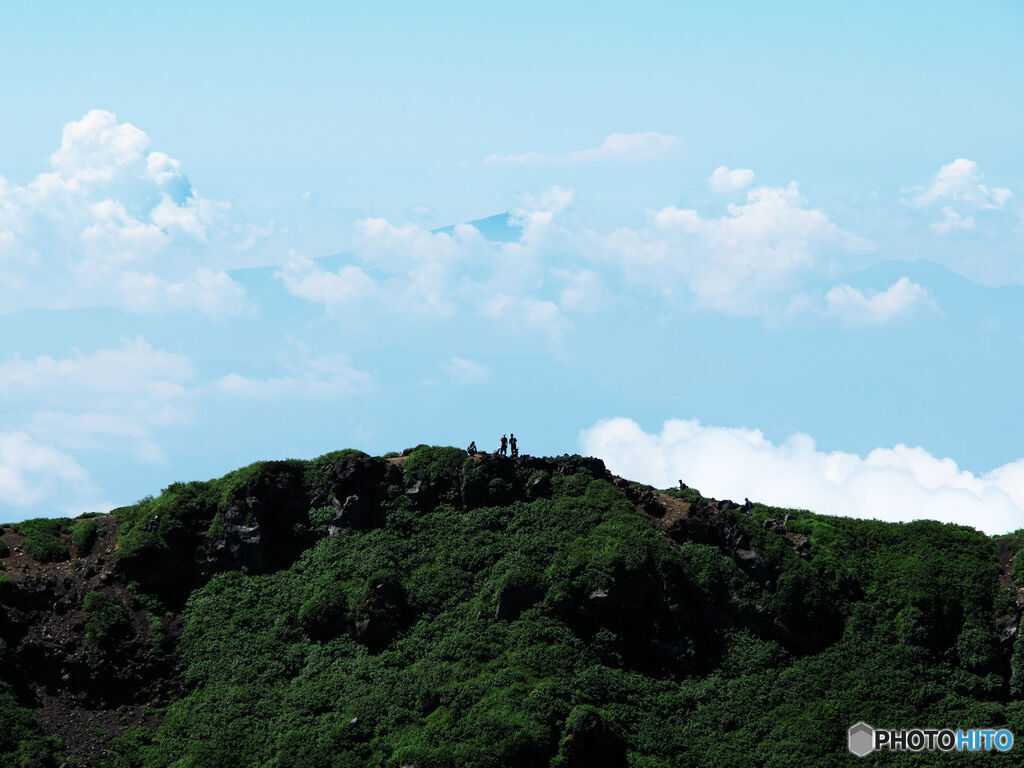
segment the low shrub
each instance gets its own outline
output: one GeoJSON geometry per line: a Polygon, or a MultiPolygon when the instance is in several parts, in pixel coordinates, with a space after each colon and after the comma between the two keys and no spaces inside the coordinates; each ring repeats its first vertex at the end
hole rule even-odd
{"type": "Polygon", "coordinates": [[[415,481],[420,480],[430,483],[435,483],[441,481],[452,481],[457,478],[462,467],[468,458],[466,452],[462,449],[451,447],[427,446],[420,446],[410,452],[404,466],[404,470],[408,479],[415,481]]]}
{"type": "Polygon", "coordinates": [[[80,519],[73,524],[71,530],[71,537],[76,556],[81,557],[90,554],[97,537],[97,522],[93,519],[80,519]]]}
{"type": "Polygon", "coordinates": [[[70,555],[67,546],[61,538],[48,534],[40,534],[31,538],[26,538],[23,545],[27,554],[41,563],[57,562],[69,559],[70,555]]]}
{"type": "Polygon", "coordinates": [[[55,562],[69,559],[70,554],[66,545],[60,537],[69,531],[71,521],[66,518],[36,518],[19,523],[16,527],[16,532],[25,537],[22,545],[29,556],[42,563],[55,562]]]}
{"type": "Polygon", "coordinates": [[[83,610],[86,616],[84,645],[92,654],[103,648],[108,648],[115,642],[126,637],[130,632],[131,626],[129,613],[123,604],[112,596],[98,592],[90,592],[84,597],[83,610]]]}
{"type": "Polygon", "coordinates": [[[334,582],[317,587],[312,594],[300,607],[298,618],[303,629],[311,639],[328,639],[336,636],[344,630],[348,600],[342,584],[334,582]]]}

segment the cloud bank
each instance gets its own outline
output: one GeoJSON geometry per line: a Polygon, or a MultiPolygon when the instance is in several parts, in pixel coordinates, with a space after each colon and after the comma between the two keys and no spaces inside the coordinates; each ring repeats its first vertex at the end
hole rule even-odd
{"type": "Polygon", "coordinates": [[[701,425],[697,420],[668,420],[659,433],[647,433],[631,419],[613,418],[600,421],[580,434],[581,450],[603,459],[614,473],[659,487],[674,487],[680,479],[711,497],[753,500],[777,506],[809,509],[824,514],[898,522],[925,519],[972,526],[992,535],[1024,528],[1024,458],[979,475],[960,469],[952,459],[934,457],[922,448],[902,445],[872,450],[866,457],[838,451],[822,452],[807,434],[796,434],[776,446],[758,430],[701,425]]]}
{"type": "Polygon", "coordinates": [[[780,311],[805,281],[821,269],[822,257],[832,251],[853,251],[867,247],[864,242],[838,227],[823,210],[809,205],[794,181],[784,187],[759,186],[747,192],[744,204],[729,203],[723,216],[706,216],[696,210],[670,206],[649,213],[650,228],[640,230],[620,229],[603,238],[603,251],[620,264],[628,281],[655,288],[664,295],[688,291],[700,306],[734,315],[769,315],[780,311]]]}
{"type": "Polygon", "coordinates": [[[49,158],[50,168],[22,187],[0,178],[0,313],[34,307],[62,309],[85,306],[114,306],[137,312],[197,311],[213,316],[238,314],[248,310],[243,289],[211,260],[217,247],[234,247],[238,228],[228,220],[229,206],[197,196],[179,161],[151,147],[150,138],[141,130],[104,110],[91,110],[80,120],[65,124],[59,148],[49,158]]]}

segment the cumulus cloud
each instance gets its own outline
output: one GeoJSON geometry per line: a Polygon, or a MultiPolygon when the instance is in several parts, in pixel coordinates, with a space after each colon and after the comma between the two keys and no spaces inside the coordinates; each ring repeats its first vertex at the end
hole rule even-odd
{"type": "Polygon", "coordinates": [[[964,203],[977,208],[990,209],[1000,208],[1014,195],[1009,189],[1001,187],[989,187],[981,183],[983,174],[976,162],[963,158],[959,158],[941,167],[930,185],[914,198],[915,205],[924,206],[943,200],[950,200],[964,203]]]}
{"type": "Polygon", "coordinates": [[[776,506],[809,509],[824,514],[892,521],[927,519],[973,526],[992,535],[1024,528],[1024,460],[1017,460],[979,476],[959,468],[952,459],[935,457],[922,448],[902,445],[874,450],[864,457],[839,451],[821,452],[811,437],[799,433],[776,446],[758,430],[705,426],[694,420],[668,420],[659,433],[648,433],[628,418],[602,420],[580,434],[582,451],[604,459],[613,473],[660,487],[674,487],[680,478],[710,497],[741,499],[745,497],[776,506]]]}
{"type": "Polygon", "coordinates": [[[556,187],[521,196],[509,216],[520,237],[510,242],[490,242],[473,226],[465,224],[431,232],[414,223],[396,224],[379,217],[357,221],[350,262],[330,271],[302,254],[292,253],[274,275],[292,295],[323,304],[329,313],[379,308],[414,322],[431,321],[469,314],[497,321],[509,329],[540,334],[556,345],[569,325],[563,311],[584,311],[586,302],[598,300],[603,285],[597,276],[582,265],[586,261],[577,244],[563,241],[568,234],[555,223],[556,218],[573,200],[572,190],[556,187]],[[552,265],[550,255],[555,252],[563,254],[557,267],[552,265]]]}
{"type": "Polygon", "coordinates": [[[645,160],[661,158],[672,152],[679,144],[677,137],[651,131],[626,134],[622,133],[614,133],[607,136],[600,146],[571,152],[561,155],[549,155],[535,151],[513,154],[488,156],[483,162],[485,166],[518,165],[536,165],[548,163],[582,163],[612,160],[645,160]]]}
{"type": "Polygon", "coordinates": [[[151,147],[150,139],[142,130],[101,109],[65,125],[59,147],[49,158],[50,168],[22,187],[0,177],[0,254],[5,268],[0,272],[0,313],[32,307],[61,308],[84,306],[116,306],[139,312],[192,310],[219,315],[248,311],[243,288],[210,261],[222,245],[226,251],[240,226],[227,220],[229,206],[197,196],[179,161],[151,147]],[[148,290],[142,297],[136,291],[141,287],[148,290]]]}
{"type": "Polygon", "coordinates": [[[933,304],[926,289],[906,277],[902,277],[885,291],[866,294],[860,290],[844,284],[835,286],[825,295],[828,312],[850,325],[879,325],[911,314],[920,307],[933,304]]]}
{"type": "Polygon", "coordinates": [[[322,269],[315,261],[296,252],[292,251],[283,267],[275,273],[275,278],[281,281],[289,293],[297,297],[324,304],[328,311],[332,312],[342,307],[351,306],[365,299],[373,297],[378,291],[375,281],[360,267],[353,265],[343,265],[336,271],[322,269]]]}
{"type": "Polygon", "coordinates": [[[92,493],[87,472],[69,455],[52,446],[39,442],[26,433],[20,431],[0,433],[0,504],[10,507],[28,507],[49,498],[56,499],[59,494],[88,494],[92,493]]]}
{"type": "MultiPolygon", "coordinates": [[[[508,219],[520,234],[512,241],[490,242],[469,224],[430,232],[415,224],[396,224],[380,217],[358,221],[350,262],[330,271],[294,252],[275,275],[293,295],[323,304],[329,312],[377,307],[392,313],[430,320],[471,313],[505,323],[508,327],[543,334],[555,346],[572,327],[571,314],[605,310],[638,289],[678,303],[740,315],[786,318],[796,294],[834,267],[840,253],[866,249],[869,244],[838,227],[822,209],[810,205],[794,182],[784,187],[761,186],[747,191],[745,202],[732,202],[717,216],[674,206],[648,212],[649,227],[601,233],[565,225],[563,213],[574,202],[573,190],[556,187],[520,196],[508,219]]],[[[888,294],[867,305],[880,315],[904,289],[898,285],[894,296],[888,294]]]]}
{"type": "Polygon", "coordinates": [[[714,170],[708,180],[710,188],[717,193],[728,193],[744,189],[752,184],[754,179],[754,172],[749,169],[729,169],[725,166],[720,166],[714,170]]]}
{"type": "Polygon", "coordinates": [[[829,249],[855,250],[867,247],[864,242],[837,227],[823,210],[809,206],[795,181],[784,187],[758,187],[748,191],[744,204],[729,203],[723,216],[707,217],[694,210],[670,206],[650,213],[651,230],[618,230],[604,239],[604,249],[619,261],[628,280],[649,284],[669,297],[681,288],[691,292],[701,305],[732,314],[746,315],[769,314],[790,294],[794,278],[807,275],[817,268],[823,252],[829,249]]]}
{"type": "Polygon", "coordinates": [[[468,385],[482,382],[490,378],[491,374],[490,370],[487,366],[462,357],[453,356],[442,366],[449,379],[458,384],[468,385]]]}

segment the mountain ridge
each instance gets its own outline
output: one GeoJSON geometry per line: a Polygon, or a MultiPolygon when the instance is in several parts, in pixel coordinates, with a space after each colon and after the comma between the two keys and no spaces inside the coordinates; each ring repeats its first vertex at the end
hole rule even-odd
{"type": "MultiPolygon", "coordinates": [[[[833,667],[845,658],[893,676],[894,693],[907,696],[906,664],[984,714],[996,706],[1007,723],[1021,716],[1020,594],[1013,559],[1024,542],[1018,535],[994,539],[962,526],[857,521],[706,498],[688,487],[659,490],[611,475],[600,460],[578,456],[506,458],[422,445],[403,454],[374,457],[343,450],[308,461],[259,462],[212,481],[172,484],[160,495],[97,517],[5,526],[0,632],[8,717],[18,717],[24,735],[3,754],[36,753],[37,763],[106,766],[212,765],[635,765],[718,764],[798,764],[773,758],[768,721],[782,712],[788,725],[808,716],[831,734],[825,741],[801,738],[787,747],[802,759],[840,765],[844,719],[889,716],[902,705],[891,693],[869,686],[878,701],[818,691],[791,699],[787,687],[850,672],[833,667]],[[681,751],[679,738],[661,730],[644,710],[676,720],[657,697],[673,700],[698,723],[718,722],[719,740],[681,751]],[[743,697],[730,680],[769,696],[746,725],[737,719],[743,697]],[[257,728],[253,708],[279,713],[257,728]],[[814,715],[792,711],[808,695],[814,715]],[[761,733],[763,745],[749,754],[751,733],[761,733]],[[719,704],[699,692],[719,689],[719,704]]],[[[679,732],[697,739],[693,726],[680,719],[679,732]]]]}

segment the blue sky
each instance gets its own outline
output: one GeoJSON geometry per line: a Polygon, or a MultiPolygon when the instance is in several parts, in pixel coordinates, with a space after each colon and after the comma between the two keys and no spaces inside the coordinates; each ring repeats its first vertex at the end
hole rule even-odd
{"type": "Polygon", "coordinates": [[[68,3],[13,4],[0,15],[0,518],[63,514],[126,504],[175,480],[211,477],[259,458],[306,457],[348,445],[379,453],[423,442],[490,445],[501,432],[516,431],[527,453],[592,452],[623,474],[664,486],[681,478],[708,493],[887,519],[939,518],[999,531],[1024,527],[1024,414],[1018,406],[1024,341],[1024,151],[1020,141],[1023,10],[1019,4],[868,3],[832,8],[810,3],[658,4],[430,4],[179,4],[161,9],[111,2],[97,8],[68,3]]]}

